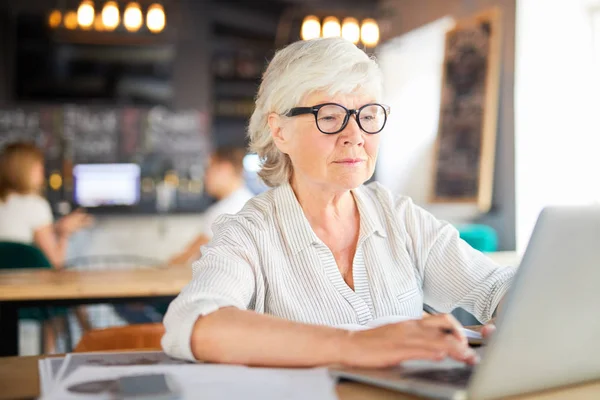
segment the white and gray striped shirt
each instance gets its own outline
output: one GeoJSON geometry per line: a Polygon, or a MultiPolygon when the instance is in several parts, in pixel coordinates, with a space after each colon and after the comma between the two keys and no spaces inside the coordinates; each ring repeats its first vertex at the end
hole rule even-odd
{"type": "Polygon", "coordinates": [[[379,184],[373,183],[353,190],[360,216],[360,232],[353,264],[354,291],[347,285],[339,271],[332,253],[313,231],[290,185],[286,184],[251,199],[238,214],[220,216],[213,228],[215,235],[212,241],[202,248],[202,256],[193,266],[193,279],[171,304],[163,322],[167,331],[161,342],[165,352],[175,357],[193,359],[190,347],[191,332],[197,318],[226,306],[248,309],[303,323],[332,325],[363,324],[375,318],[390,316],[416,317],[421,316],[424,302],[440,312],[449,312],[458,307],[464,308],[481,321],[488,321],[508,288],[515,272],[514,268],[498,266],[459,238],[457,230],[451,225],[437,219],[405,197],[394,197],[391,192],[379,184]]]}

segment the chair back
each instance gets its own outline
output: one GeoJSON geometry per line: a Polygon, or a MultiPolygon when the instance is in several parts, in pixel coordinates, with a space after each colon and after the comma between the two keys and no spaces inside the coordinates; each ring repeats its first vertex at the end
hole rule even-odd
{"type": "Polygon", "coordinates": [[[153,323],[149,324],[139,324],[91,330],[85,333],[73,352],[89,352],[144,349],[147,350],[160,350],[161,346],[160,342],[165,330],[162,323],[153,323]]]}
{"type": "Polygon", "coordinates": [[[0,242],[0,269],[43,268],[52,268],[51,263],[41,250],[35,246],[23,243],[2,241],[4,242],[0,242]]]}

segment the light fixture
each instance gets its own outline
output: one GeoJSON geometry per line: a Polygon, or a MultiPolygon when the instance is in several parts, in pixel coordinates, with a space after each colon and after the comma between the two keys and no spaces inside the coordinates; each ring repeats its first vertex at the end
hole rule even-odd
{"type": "Polygon", "coordinates": [[[94,30],[99,31],[104,31],[104,25],[102,21],[102,15],[100,14],[96,14],[93,26],[94,30]]]}
{"type": "Polygon", "coordinates": [[[135,32],[139,30],[143,22],[143,18],[141,9],[139,4],[135,2],[130,2],[126,7],[123,17],[123,22],[126,29],[131,32],[135,32]]]}
{"type": "Polygon", "coordinates": [[[343,38],[355,44],[359,43],[360,37],[360,29],[359,24],[357,19],[352,17],[348,17],[343,20],[341,33],[343,38]]]}
{"type": "Polygon", "coordinates": [[[49,15],[48,19],[48,23],[51,28],[56,28],[61,24],[62,20],[62,13],[58,10],[53,10],[49,15]]]}
{"type": "Polygon", "coordinates": [[[77,27],[78,22],[77,13],[74,11],[69,11],[65,14],[63,23],[65,27],[65,28],[71,30],[75,30],[77,27]]]}
{"type": "Polygon", "coordinates": [[[156,3],[151,5],[148,9],[146,17],[146,24],[149,30],[153,33],[158,33],[162,31],[165,27],[166,23],[165,13],[162,5],[156,3]]]}
{"type": "Polygon", "coordinates": [[[364,45],[368,47],[372,47],[376,46],[379,40],[379,28],[377,23],[374,19],[368,18],[363,20],[361,28],[361,40],[364,45]]]}
{"type": "Polygon", "coordinates": [[[325,18],[323,23],[322,34],[323,37],[337,37],[341,36],[341,28],[339,20],[335,17],[331,16],[325,18]]]}
{"type": "Polygon", "coordinates": [[[102,19],[102,23],[105,29],[109,31],[116,29],[120,22],[120,18],[118,4],[114,1],[108,1],[104,6],[101,13],[102,19]]]}
{"type": "Polygon", "coordinates": [[[77,21],[79,25],[83,28],[89,28],[94,24],[95,11],[93,2],[90,0],[83,0],[79,6],[77,12],[77,21]]]}
{"type": "Polygon", "coordinates": [[[308,15],[310,16],[305,17],[302,24],[301,31],[301,36],[303,40],[307,40],[314,39],[320,37],[321,29],[320,21],[317,17],[313,15],[308,15]]]}
{"type": "Polygon", "coordinates": [[[54,172],[50,175],[49,180],[49,185],[52,189],[56,191],[60,189],[63,183],[63,180],[61,176],[58,172],[54,172]]]}

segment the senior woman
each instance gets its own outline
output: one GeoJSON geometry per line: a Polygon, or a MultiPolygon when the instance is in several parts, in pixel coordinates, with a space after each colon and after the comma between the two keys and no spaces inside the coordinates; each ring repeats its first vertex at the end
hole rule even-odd
{"type": "Polygon", "coordinates": [[[420,318],[424,303],[445,314],[460,306],[485,322],[489,321],[511,282],[514,270],[499,267],[461,240],[452,225],[438,220],[405,197],[395,195],[377,183],[363,185],[374,173],[381,133],[391,110],[381,103],[382,81],[378,64],[353,44],[337,37],[297,42],[277,52],[263,76],[249,126],[250,147],[263,159],[261,178],[273,189],[250,200],[238,214],[222,216],[213,227],[214,239],[202,249],[202,256],[193,266],[193,279],[169,307],[164,322],[167,331],[162,341],[163,349],[172,356],[193,360],[267,366],[312,366],[332,364],[366,367],[386,367],[408,359],[439,359],[448,357],[472,363],[476,359],[453,317],[436,315],[354,332],[339,328],[345,324],[364,324],[376,318],[395,316],[420,318]]]}

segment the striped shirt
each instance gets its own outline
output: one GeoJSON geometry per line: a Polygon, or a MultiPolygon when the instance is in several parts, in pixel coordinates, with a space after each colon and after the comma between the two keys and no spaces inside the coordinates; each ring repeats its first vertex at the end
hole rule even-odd
{"type": "Polygon", "coordinates": [[[454,308],[462,307],[481,321],[488,321],[499,302],[508,289],[515,271],[512,267],[500,267],[459,238],[458,232],[451,224],[438,220],[404,196],[396,197],[377,182],[352,190],[360,216],[360,231],[353,264],[354,291],[345,283],[331,251],[314,233],[290,185],[286,184],[251,199],[238,214],[221,216],[214,224],[214,239],[202,249],[202,257],[194,263],[192,280],[171,304],[163,321],[167,332],[161,342],[165,352],[175,357],[193,360],[190,344],[192,329],[198,317],[228,306],[269,314],[297,322],[335,326],[346,324],[364,324],[373,319],[390,316],[419,317],[425,303],[440,312],[451,312],[454,308]]]}

